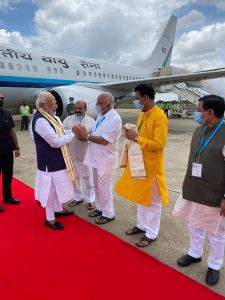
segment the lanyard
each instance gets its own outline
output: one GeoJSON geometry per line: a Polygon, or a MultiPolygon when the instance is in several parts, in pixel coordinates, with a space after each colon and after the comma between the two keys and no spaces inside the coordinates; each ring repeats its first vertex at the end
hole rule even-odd
{"type": "Polygon", "coordinates": [[[224,123],[224,122],[222,119],[220,122],[212,133],[208,139],[204,142],[204,137],[206,129],[207,128],[204,128],[201,140],[201,145],[198,155],[198,162],[200,157],[200,156],[203,151],[207,146],[208,144],[214,136],[217,133],[224,123]]]}
{"type": "Polygon", "coordinates": [[[105,118],[103,115],[102,117],[100,117],[96,123],[96,126],[94,132],[96,130],[103,121],[105,118]]]}

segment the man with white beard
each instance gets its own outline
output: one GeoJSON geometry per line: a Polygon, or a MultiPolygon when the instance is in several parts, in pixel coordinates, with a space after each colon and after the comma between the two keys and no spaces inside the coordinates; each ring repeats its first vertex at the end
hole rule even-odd
{"type": "Polygon", "coordinates": [[[45,224],[53,229],[60,230],[64,229],[63,225],[55,219],[56,217],[72,215],[73,213],[62,208],[62,203],[66,202],[74,196],[74,188],[77,184],[72,162],[67,144],[71,142],[74,137],[73,131],[65,135],[61,126],[54,117],[54,110],[56,106],[56,101],[53,95],[48,92],[41,92],[38,96],[36,102],[37,111],[34,116],[32,122],[32,130],[36,147],[37,157],[37,167],[38,167],[35,184],[35,199],[40,201],[41,205],[46,208],[46,217],[45,224]],[[55,205],[58,200],[58,211],[55,213],[55,205]]]}

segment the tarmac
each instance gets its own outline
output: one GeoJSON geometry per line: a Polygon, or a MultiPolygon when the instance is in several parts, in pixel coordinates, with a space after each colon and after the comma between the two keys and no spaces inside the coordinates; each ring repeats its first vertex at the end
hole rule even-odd
{"type": "MultiPolygon", "coordinates": [[[[205,241],[204,252],[201,262],[184,268],[178,266],[176,262],[180,256],[187,253],[189,242],[189,238],[187,228],[183,221],[174,217],[172,212],[175,202],[181,191],[183,179],[185,175],[189,152],[190,143],[193,131],[198,126],[193,119],[169,119],[169,127],[168,138],[165,150],[165,165],[169,195],[169,204],[163,210],[162,214],[160,231],[156,241],[149,246],[139,250],[145,252],[182,273],[222,295],[225,296],[225,272],[223,267],[221,271],[219,283],[215,287],[210,287],[205,284],[205,276],[207,269],[207,260],[209,253],[207,237],[205,241]]],[[[18,115],[14,117],[17,129],[17,134],[21,151],[21,156],[15,159],[14,168],[14,176],[29,186],[34,187],[36,168],[36,156],[34,144],[27,131],[19,131],[20,124],[18,115]]],[[[142,235],[128,236],[125,234],[125,230],[136,225],[136,205],[120,197],[114,192],[114,200],[116,217],[115,221],[101,226],[106,230],[112,233],[132,245],[140,239],[142,235]]],[[[138,115],[138,111],[134,109],[116,109],[121,116],[123,123],[135,123],[138,115]]],[[[97,226],[92,218],[87,217],[89,212],[86,208],[86,202],[75,207],[75,214],[97,226]]],[[[116,172],[115,183],[117,182],[124,169],[118,168],[116,172]]],[[[119,148],[120,154],[125,139],[123,134],[121,135],[119,148]]],[[[42,222],[44,227],[44,220],[39,220],[42,222]]],[[[162,281],[167,279],[162,277],[162,281]]],[[[173,287],[176,288],[176,282],[173,287]]],[[[89,258],[91,260],[91,252],[89,258]]]]}

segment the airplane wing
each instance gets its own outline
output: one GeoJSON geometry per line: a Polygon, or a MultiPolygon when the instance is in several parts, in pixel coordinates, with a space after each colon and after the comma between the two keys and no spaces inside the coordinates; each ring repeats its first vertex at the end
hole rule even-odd
{"type": "Polygon", "coordinates": [[[139,84],[143,83],[150,84],[154,87],[166,85],[170,85],[179,83],[184,82],[195,82],[203,80],[221,78],[221,77],[225,77],[225,68],[220,68],[222,69],[215,69],[204,71],[185,74],[163,76],[134,80],[118,82],[99,84],[99,86],[112,90],[123,91],[127,91],[127,92],[132,90],[139,84]]]}

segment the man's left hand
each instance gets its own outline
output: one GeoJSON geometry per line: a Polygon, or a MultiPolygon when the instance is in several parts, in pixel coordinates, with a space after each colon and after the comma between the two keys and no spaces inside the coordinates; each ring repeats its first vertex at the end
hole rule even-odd
{"type": "Polygon", "coordinates": [[[20,155],[20,151],[21,150],[17,149],[15,151],[15,157],[19,157],[20,155]]]}
{"type": "Polygon", "coordinates": [[[125,135],[127,139],[132,140],[134,141],[135,139],[138,135],[138,133],[131,129],[125,129],[125,135]]]}
{"type": "Polygon", "coordinates": [[[225,199],[222,199],[220,206],[221,207],[220,214],[221,216],[225,217],[225,199]]]}

